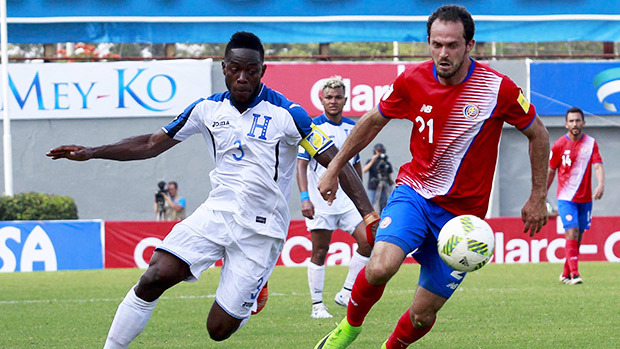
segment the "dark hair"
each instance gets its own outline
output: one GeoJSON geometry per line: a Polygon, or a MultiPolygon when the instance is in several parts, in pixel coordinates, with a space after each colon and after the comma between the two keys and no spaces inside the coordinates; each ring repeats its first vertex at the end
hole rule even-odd
{"type": "Polygon", "coordinates": [[[430,37],[431,25],[437,20],[453,22],[462,22],[464,29],[464,33],[463,35],[467,43],[471,41],[474,37],[475,27],[473,19],[471,15],[464,7],[457,5],[444,5],[432,13],[427,22],[427,36],[430,37]]]}
{"type": "Polygon", "coordinates": [[[174,185],[176,189],[178,189],[178,185],[176,181],[170,181],[169,183],[168,181],[168,186],[173,185],[174,185]]]}
{"type": "Polygon", "coordinates": [[[583,109],[581,109],[577,107],[572,107],[566,111],[565,120],[567,120],[567,117],[569,113],[578,113],[581,115],[582,119],[582,121],[585,121],[585,116],[582,110],[583,109]]]}
{"type": "Polygon", "coordinates": [[[373,149],[375,150],[373,151],[378,151],[384,153],[386,152],[386,150],[383,144],[379,143],[378,143],[376,144],[375,144],[373,149]]]}
{"type": "Polygon", "coordinates": [[[225,49],[225,57],[228,57],[232,49],[239,48],[243,48],[255,50],[260,53],[261,61],[265,60],[264,59],[264,49],[261,41],[255,34],[248,32],[240,31],[233,34],[225,49]]]}

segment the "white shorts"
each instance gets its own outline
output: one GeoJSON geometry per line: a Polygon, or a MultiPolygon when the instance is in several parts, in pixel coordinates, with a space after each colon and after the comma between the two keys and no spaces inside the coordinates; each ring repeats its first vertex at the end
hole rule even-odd
{"type": "Polygon", "coordinates": [[[283,240],[258,234],[253,230],[240,226],[234,219],[232,213],[211,210],[202,205],[193,214],[181,222],[175,225],[158,248],[174,255],[187,263],[190,267],[191,275],[186,281],[192,282],[198,280],[203,272],[215,263],[218,259],[223,259],[219,283],[216,294],[216,302],[231,316],[240,319],[248,317],[259,293],[273,271],[283,246],[283,240]]]}
{"type": "Polygon", "coordinates": [[[357,209],[353,209],[341,214],[315,214],[313,219],[306,218],[305,220],[308,231],[319,230],[328,230],[332,231],[339,229],[352,234],[357,226],[363,221],[363,219],[357,209]]]}

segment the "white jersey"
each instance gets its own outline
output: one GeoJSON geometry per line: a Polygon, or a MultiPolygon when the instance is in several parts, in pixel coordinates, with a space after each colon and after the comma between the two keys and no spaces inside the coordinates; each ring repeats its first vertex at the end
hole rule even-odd
{"type": "Polygon", "coordinates": [[[328,138],[323,138],[304,109],[290,101],[281,94],[262,85],[258,96],[245,112],[241,113],[231,104],[229,92],[215,94],[207,99],[201,99],[195,102],[163,129],[172,139],[183,141],[193,134],[202,133],[216,167],[209,173],[212,189],[204,205],[212,210],[231,212],[238,224],[252,229],[260,234],[282,239],[286,238],[290,220],[288,201],[291,188],[291,181],[294,175],[297,147],[301,142],[316,153],[320,153],[332,145],[328,138]]]}
{"type": "MultiPolygon", "coordinates": [[[[330,207],[323,198],[318,190],[318,183],[320,178],[327,169],[319,164],[303,147],[299,147],[298,159],[309,161],[307,173],[308,183],[308,192],[317,214],[341,214],[356,208],[354,204],[339,185],[336,198],[330,207]]],[[[334,123],[323,114],[313,119],[313,123],[321,129],[332,141],[336,147],[341,148],[356,123],[349,118],[343,117],[340,124],[334,123]]],[[[350,160],[351,166],[360,162],[359,154],[350,160]]]]}

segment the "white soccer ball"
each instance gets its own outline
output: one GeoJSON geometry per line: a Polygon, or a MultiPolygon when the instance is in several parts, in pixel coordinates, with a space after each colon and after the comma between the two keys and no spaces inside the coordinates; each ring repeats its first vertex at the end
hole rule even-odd
{"type": "Polygon", "coordinates": [[[447,265],[456,270],[467,272],[475,271],[483,267],[491,258],[494,252],[494,234],[491,228],[484,220],[472,215],[461,215],[453,218],[446,223],[441,230],[438,237],[438,252],[442,259],[447,265]]]}

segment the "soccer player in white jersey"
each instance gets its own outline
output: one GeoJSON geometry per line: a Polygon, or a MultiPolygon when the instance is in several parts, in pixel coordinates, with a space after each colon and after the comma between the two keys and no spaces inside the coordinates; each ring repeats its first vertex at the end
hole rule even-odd
{"type": "MultiPolygon", "coordinates": [[[[312,255],[308,267],[308,281],[312,303],[311,318],[332,318],[323,302],[323,293],[325,274],[325,263],[333,230],[340,229],[349,233],[356,239],[358,246],[349,263],[349,271],[342,288],[335,297],[336,304],[346,307],[348,303],[353,284],[360,270],[365,266],[369,259],[371,247],[367,241],[365,233],[365,226],[361,216],[353,203],[339,187],[337,197],[330,207],[323,199],[317,188],[320,176],[325,172],[325,168],[314,159],[310,155],[304,148],[300,146],[297,163],[297,181],[300,192],[302,213],[306,219],[306,225],[311,234],[312,248],[312,255]]],[[[324,108],[324,113],[313,119],[313,123],[321,128],[338,148],[342,145],[356,123],[352,120],[342,116],[343,109],[347,100],[345,93],[345,85],[340,77],[331,77],[324,82],[321,92],[320,100],[324,108]]],[[[362,170],[358,154],[351,160],[351,164],[362,179],[362,170]]]]}
{"type": "MultiPolygon", "coordinates": [[[[223,258],[219,285],[206,322],[208,333],[214,341],[226,340],[247,321],[274,268],[286,237],[290,219],[288,202],[298,145],[302,146],[322,164],[327,166],[338,150],[325,134],[315,126],[303,108],[263,85],[261,79],[265,71],[263,45],[253,33],[236,32],[227,45],[222,69],[228,91],[195,102],[169,124],[155,133],[127,138],[114,144],[92,147],[72,145],[61,146],[48,151],[47,156],[57,159],[63,158],[80,161],[96,158],[124,161],[155,157],[194,134],[202,134],[216,166],[210,173],[212,189],[206,201],[192,214],[174,227],[154,253],[148,268],[119,305],[108,335],[105,348],[126,348],[145,327],[159,298],[164,291],[182,281],[196,281],[202,272],[223,258]]],[[[356,204],[370,227],[379,219],[366,196],[358,175],[350,165],[342,171],[341,178],[345,191],[356,204]]]]}

